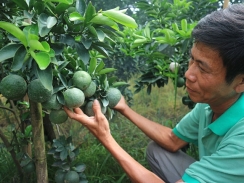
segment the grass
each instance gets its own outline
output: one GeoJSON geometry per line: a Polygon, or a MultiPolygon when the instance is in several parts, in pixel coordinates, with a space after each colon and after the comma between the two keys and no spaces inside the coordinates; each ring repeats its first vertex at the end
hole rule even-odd
{"type": "MultiPolygon", "coordinates": [[[[57,134],[68,136],[72,135],[74,145],[81,145],[79,156],[76,160],[85,164],[86,168],[85,173],[89,182],[92,183],[130,183],[130,181],[122,169],[106,149],[90,134],[86,128],[77,122],[70,120],[70,121],[60,125],[56,128],[57,134]]],[[[134,95],[134,100],[132,108],[140,114],[154,121],[167,126],[174,127],[177,123],[189,109],[181,103],[181,98],[185,95],[185,91],[182,87],[177,90],[176,103],[174,103],[175,99],[174,88],[172,83],[170,83],[162,88],[153,88],[151,93],[149,96],[144,90],[139,93],[134,95]]],[[[148,167],[145,157],[145,150],[150,139],[134,125],[124,117],[118,113],[110,122],[111,133],[119,144],[136,160],[148,169],[148,167]]],[[[0,175],[0,183],[6,182],[18,182],[12,178],[16,177],[14,166],[10,155],[7,157],[7,152],[2,148],[1,156],[0,157],[0,167],[6,167],[6,172],[1,168],[0,175]],[[1,180],[6,174],[10,178],[1,180]],[[3,150],[6,154],[4,157],[2,153],[3,150]]],[[[48,163],[49,182],[54,183],[54,177],[55,169],[50,166],[52,162],[52,158],[48,156],[48,163]]],[[[133,81],[131,81],[131,89],[133,92],[133,81]]]]}
{"type": "Polygon", "coordinates": [[[12,182],[17,182],[19,179],[17,175],[15,174],[13,174],[13,172],[17,172],[15,165],[11,157],[10,153],[4,148],[0,147],[0,178],[0,182],[2,182],[2,183],[11,181],[12,182]]]}

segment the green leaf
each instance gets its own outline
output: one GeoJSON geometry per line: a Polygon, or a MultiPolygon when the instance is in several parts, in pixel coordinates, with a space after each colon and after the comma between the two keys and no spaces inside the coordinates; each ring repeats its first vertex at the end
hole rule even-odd
{"type": "Polygon", "coordinates": [[[181,27],[183,31],[187,32],[187,20],[186,19],[182,19],[181,22],[181,27]]]}
{"type": "Polygon", "coordinates": [[[53,76],[53,72],[52,67],[50,64],[45,70],[41,70],[38,68],[36,68],[36,74],[37,76],[40,80],[43,86],[49,90],[53,90],[53,84],[52,86],[53,76]]]}
{"type": "Polygon", "coordinates": [[[29,44],[30,40],[39,40],[39,36],[38,36],[34,34],[28,34],[27,37],[28,35],[27,39],[28,37],[28,46],[31,46],[29,44]]]}
{"type": "Polygon", "coordinates": [[[97,36],[99,40],[99,41],[103,42],[105,38],[106,35],[105,34],[102,30],[98,29],[97,30],[97,36]]]}
{"type": "Polygon", "coordinates": [[[112,84],[113,87],[117,87],[126,85],[130,85],[128,83],[124,82],[116,82],[112,84]]]}
{"type": "Polygon", "coordinates": [[[29,42],[29,46],[32,50],[36,50],[48,52],[50,51],[50,47],[48,43],[46,41],[40,42],[37,40],[30,40],[29,42]]]}
{"type": "Polygon", "coordinates": [[[104,68],[105,65],[103,61],[101,61],[96,68],[95,71],[97,73],[104,68]]]}
{"type": "Polygon", "coordinates": [[[102,47],[101,46],[97,46],[96,44],[91,45],[94,46],[92,47],[104,56],[107,57],[109,57],[109,55],[107,51],[102,47]]]}
{"type": "Polygon", "coordinates": [[[11,68],[12,71],[17,71],[21,69],[25,61],[26,53],[27,55],[26,48],[23,46],[21,46],[17,51],[13,59],[13,62],[11,68]]]}
{"type": "Polygon", "coordinates": [[[55,161],[52,165],[52,166],[57,167],[59,167],[63,165],[63,161],[55,161]]]}
{"type": "Polygon", "coordinates": [[[99,75],[106,74],[110,72],[116,71],[118,69],[112,68],[107,68],[100,70],[98,73],[99,75]]]}
{"type": "Polygon", "coordinates": [[[81,59],[84,63],[84,64],[88,64],[90,58],[89,51],[89,49],[88,51],[82,43],[76,43],[75,46],[78,54],[81,59]]]}
{"type": "Polygon", "coordinates": [[[66,77],[59,73],[58,72],[58,76],[63,85],[67,88],[68,88],[68,83],[66,79],[66,77]]]}
{"type": "Polygon", "coordinates": [[[173,23],[172,26],[173,30],[177,32],[179,29],[177,23],[173,23]]]}
{"type": "Polygon", "coordinates": [[[96,12],[95,8],[90,1],[89,3],[86,10],[85,15],[85,22],[90,22],[91,19],[95,16],[96,12]]]}
{"type": "Polygon", "coordinates": [[[26,37],[30,34],[34,34],[34,35],[38,36],[38,26],[33,24],[28,26],[27,26],[23,29],[24,35],[25,33],[26,37]]]}
{"type": "Polygon", "coordinates": [[[55,51],[52,49],[50,49],[48,53],[50,57],[55,57],[55,51]]]}
{"type": "Polygon", "coordinates": [[[119,30],[118,24],[114,21],[111,19],[107,17],[102,15],[102,13],[98,13],[97,15],[93,17],[93,18],[90,22],[97,24],[103,25],[107,25],[107,26],[111,27],[116,30],[119,30]]]}
{"type": "Polygon", "coordinates": [[[144,32],[145,37],[148,37],[146,38],[151,39],[151,35],[150,31],[149,24],[147,24],[143,32],[144,32]]]}
{"type": "Polygon", "coordinates": [[[88,29],[92,35],[93,34],[95,36],[97,36],[97,34],[96,30],[93,26],[89,25],[88,28],[88,29]]]}
{"type": "Polygon", "coordinates": [[[27,46],[27,42],[24,32],[18,27],[13,24],[8,22],[0,21],[0,28],[1,28],[8,32],[18,39],[25,47],[27,46]]]}
{"type": "Polygon", "coordinates": [[[55,2],[60,3],[69,4],[69,5],[73,4],[73,0],[44,0],[47,2],[55,2]]]}
{"type": "Polygon", "coordinates": [[[114,9],[109,9],[111,10],[103,11],[102,10],[102,14],[115,21],[116,22],[117,22],[125,26],[133,28],[137,28],[138,26],[134,19],[131,17],[125,14],[121,11],[114,9]]]}
{"type": "Polygon", "coordinates": [[[94,70],[95,71],[97,63],[97,58],[93,57],[90,59],[88,71],[90,74],[93,74],[94,70]]]}
{"type": "Polygon", "coordinates": [[[51,43],[50,45],[51,47],[54,51],[56,55],[58,55],[62,54],[62,53],[64,49],[64,44],[62,43],[51,43]]]}
{"type": "Polygon", "coordinates": [[[61,14],[70,7],[70,5],[65,3],[59,3],[56,7],[55,11],[56,13],[56,14],[60,15],[61,14]]]}
{"type": "Polygon", "coordinates": [[[48,43],[49,42],[43,41],[41,42],[43,49],[44,47],[43,51],[50,52],[51,51],[50,46],[48,43]]]}
{"type": "Polygon", "coordinates": [[[64,164],[60,167],[64,170],[68,171],[70,168],[69,164],[67,163],[64,164]]]}
{"type": "Polygon", "coordinates": [[[67,145],[68,144],[72,143],[72,136],[69,136],[66,140],[67,145]]]}
{"type": "Polygon", "coordinates": [[[182,30],[178,30],[177,32],[183,37],[187,37],[187,33],[186,32],[182,30]]]}
{"type": "Polygon", "coordinates": [[[82,40],[82,42],[86,49],[89,49],[90,48],[92,44],[92,40],[82,40]]]}
{"type": "Polygon", "coordinates": [[[79,13],[83,15],[85,12],[86,6],[86,2],[83,0],[76,0],[76,9],[79,13]]]}
{"type": "Polygon", "coordinates": [[[66,149],[65,148],[62,152],[61,150],[60,157],[60,158],[62,161],[66,159],[68,155],[68,153],[66,149]]]}
{"type": "Polygon", "coordinates": [[[69,20],[71,21],[75,21],[79,20],[80,21],[84,21],[85,19],[85,18],[81,16],[78,12],[74,12],[69,15],[69,20]]]}
{"type": "Polygon", "coordinates": [[[44,52],[40,52],[36,53],[32,51],[30,51],[31,55],[35,60],[41,70],[43,70],[47,68],[50,63],[50,57],[48,53],[44,52]]]}
{"type": "Polygon", "coordinates": [[[13,58],[16,53],[16,52],[21,46],[21,44],[9,44],[5,46],[0,50],[0,62],[1,62],[10,58],[13,58]]]}
{"type": "Polygon", "coordinates": [[[40,13],[44,12],[45,8],[45,4],[41,1],[37,1],[35,0],[35,3],[33,4],[35,11],[36,9],[37,14],[42,14],[40,13]]]}
{"type": "Polygon", "coordinates": [[[28,6],[26,2],[27,1],[21,0],[12,0],[13,2],[17,4],[18,7],[24,10],[28,10],[28,6]]]}
{"type": "Polygon", "coordinates": [[[38,23],[39,33],[41,37],[43,37],[47,35],[48,35],[49,31],[50,33],[51,28],[48,28],[47,25],[47,21],[49,17],[49,16],[43,13],[42,12],[38,18],[38,23]]]}
{"type": "Polygon", "coordinates": [[[77,165],[75,168],[76,171],[79,172],[84,172],[85,168],[86,170],[86,165],[84,164],[79,164],[81,165],[77,165]]]}
{"type": "Polygon", "coordinates": [[[75,153],[74,152],[70,152],[69,156],[71,159],[75,158],[75,153]]]}
{"type": "Polygon", "coordinates": [[[25,135],[26,137],[30,137],[32,131],[32,127],[33,126],[29,125],[25,128],[25,135]]]}
{"type": "Polygon", "coordinates": [[[75,44],[75,40],[74,37],[70,36],[72,35],[67,34],[64,34],[60,35],[60,42],[66,44],[70,46],[73,46],[75,44]]]}
{"type": "Polygon", "coordinates": [[[57,19],[55,17],[49,16],[47,19],[47,28],[49,29],[53,27],[57,22],[57,19]]]}

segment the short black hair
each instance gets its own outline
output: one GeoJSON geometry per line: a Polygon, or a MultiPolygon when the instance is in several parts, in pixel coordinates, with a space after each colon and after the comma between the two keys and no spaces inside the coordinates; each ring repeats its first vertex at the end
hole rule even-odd
{"type": "Polygon", "coordinates": [[[226,69],[226,79],[225,77],[226,82],[230,84],[238,74],[244,74],[244,4],[232,4],[228,8],[214,11],[200,20],[192,32],[192,36],[195,43],[200,42],[212,48],[218,52],[223,61],[223,64],[226,69]]]}

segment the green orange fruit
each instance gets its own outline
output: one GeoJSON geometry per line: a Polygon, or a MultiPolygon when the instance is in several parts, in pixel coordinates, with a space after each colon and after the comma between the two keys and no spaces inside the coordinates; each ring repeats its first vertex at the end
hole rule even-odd
{"type": "Polygon", "coordinates": [[[72,79],[73,85],[78,88],[82,90],[85,90],[90,84],[92,80],[91,81],[91,77],[89,73],[85,71],[76,71],[73,76],[72,79]]]}
{"type": "Polygon", "coordinates": [[[115,88],[112,88],[112,87],[108,89],[107,94],[107,99],[109,102],[108,107],[113,108],[115,107],[120,100],[122,95],[119,89],[115,88]]]}
{"type": "Polygon", "coordinates": [[[66,173],[64,177],[64,183],[79,183],[79,174],[75,171],[70,171],[66,173]]]}
{"type": "Polygon", "coordinates": [[[48,110],[56,109],[55,110],[61,109],[62,105],[58,102],[57,98],[57,94],[53,94],[50,99],[42,103],[42,107],[48,110]]]}
{"type": "Polygon", "coordinates": [[[79,90],[81,89],[75,88],[72,88],[65,90],[63,93],[65,105],[66,106],[69,108],[76,108],[82,106],[85,100],[85,96],[83,92],[83,91],[79,90]]]}
{"type": "Polygon", "coordinates": [[[2,79],[0,85],[0,91],[5,98],[12,100],[17,100],[22,99],[25,95],[27,91],[27,84],[23,77],[20,76],[15,74],[10,74],[2,79]]]}
{"type": "Polygon", "coordinates": [[[68,117],[67,113],[62,109],[57,109],[59,110],[51,110],[51,111],[49,115],[49,120],[53,123],[55,124],[59,124],[63,123],[67,121],[68,117]]]}
{"type": "Polygon", "coordinates": [[[96,91],[96,83],[92,81],[88,87],[84,90],[83,90],[85,97],[89,98],[90,97],[94,95],[96,91]]]}
{"type": "Polygon", "coordinates": [[[33,101],[33,102],[42,103],[50,99],[52,95],[52,90],[50,90],[44,87],[44,86],[39,79],[34,79],[36,80],[32,80],[28,86],[28,95],[29,99],[33,101]]]}

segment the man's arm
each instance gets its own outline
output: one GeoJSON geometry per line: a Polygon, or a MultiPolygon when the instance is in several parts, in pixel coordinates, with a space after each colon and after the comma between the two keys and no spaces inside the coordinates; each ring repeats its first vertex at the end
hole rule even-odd
{"type": "Polygon", "coordinates": [[[72,111],[65,107],[64,108],[64,109],[70,118],[75,120],[79,122],[88,128],[91,133],[101,142],[112,155],[118,162],[127,174],[131,180],[132,182],[137,183],[164,183],[164,181],[162,180],[156,175],[148,170],[131,157],[115,140],[111,135],[108,121],[104,115],[105,114],[102,114],[99,102],[95,99],[93,106],[94,116],[90,117],[84,114],[80,108],[76,108],[72,111]]]}
{"type": "MultiPolygon", "coordinates": [[[[105,143],[103,144],[109,151],[112,155],[119,163],[124,170],[130,178],[130,180],[134,183],[163,183],[164,181],[162,180],[153,173],[148,170],[136,161],[123,149],[119,146],[112,136],[109,136],[105,143]]],[[[180,180],[175,183],[183,183],[183,180],[180,180]]]]}
{"type": "Polygon", "coordinates": [[[158,123],[152,121],[142,116],[131,109],[126,103],[124,99],[124,97],[123,96],[117,105],[116,105],[114,109],[118,111],[128,119],[132,122],[150,138],[161,146],[169,151],[174,152],[185,146],[187,143],[179,138],[173,133],[171,128],[162,125],[158,123]]]}
{"type": "Polygon", "coordinates": [[[72,111],[64,107],[64,109],[71,119],[77,120],[79,122],[88,128],[93,135],[103,144],[122,167],[127,174],[133,182],[138,183],[161,183],[165,182],[163,181],[157,176],[153,173],[148,170],[131,157],[127,152],[122,149],[114,139],[110,133],[110,130],[108,122],[106,118],[102,113],[101,111],[99,101],[95,100],[93,105],[93,109],[95,114],[95,116],[89,117],[83,113],[81,109],[80,108],[76,108],[72,111]]]}

